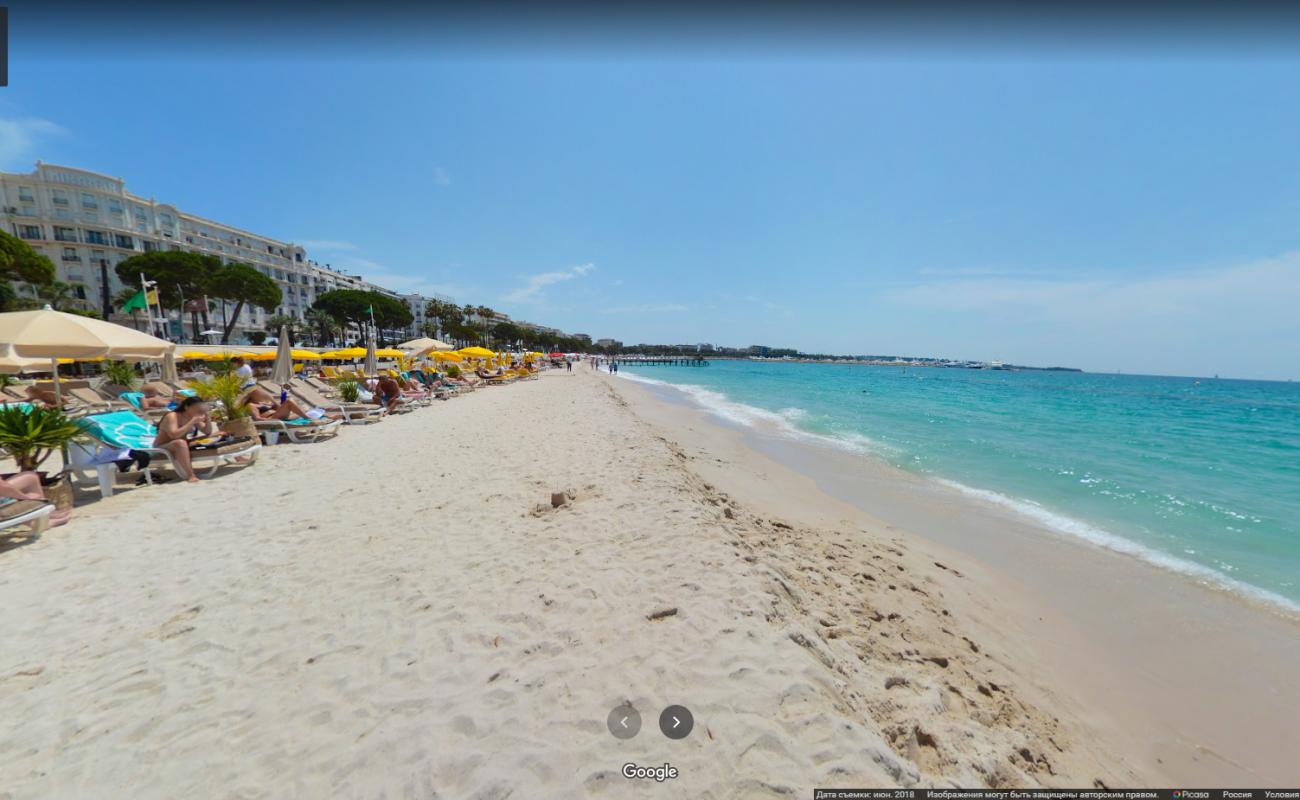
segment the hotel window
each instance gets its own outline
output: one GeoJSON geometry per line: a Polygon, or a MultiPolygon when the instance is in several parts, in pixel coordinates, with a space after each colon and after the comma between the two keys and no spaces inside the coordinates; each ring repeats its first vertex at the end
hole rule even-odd
{"type": "Polygon", "coordinates": [[[80,261],[75,248],[69,247],[65,247],[63,250],[62,261],[80,261]]]}
{"type": "MultiPolygon", "coordinates": [[[[84,285],[78,285],[73,287],[74,294],[77,298],[82,300],[86,299],[86,291],[84,285]]],[[[78,280],[81,278],[77,278],[78,280]]]]}
{"type": "Polygon", "coordinates": [[[62,208],[56,208],[54,213],[56,218],[69,220],[73,218],[72,213],[68,209],[62,208]]]}
{"type": "Polygon", "coordinates": [[[148,240],[143,240],[142,243],[144,252],[154,252],[158,250],[158,246],[155,242],[148,240]]]}
{"type": "Polygon", "coordinates": [[[75,228],[55,226],[53,229],[55,241],[74,242],[78,241],[75,228]]]}
{"type": "Polygon", "coordinates": [[[36,208],[33,206],[22,206],[19,211],[19,215],[24,216],[36,216],[36,208]]]}
{"type": "Polygon", "coordinates": [[[38,239],[42,238],[40,226],[23,225],[18,227],[21,238],[28,239],[38,239]]]}
{"type": "Polygon", "coordinates": [[[64,190],[58,189],[51,190],[52,203],[57,206],[68,206],[68,199],[64,190]]]}
{"type": "Polygon", "coordinates": [[[90,244],[99,244],[104,245],[109,244],[106,236],[103,232],[94,230],[85,230],[85,241],[90,244]]]}
{"type": "Polygon", "coordinates": [[[140,206],[134,206],[133,209],[135,219],[139,221],[147,221],[147,215],[145,209],[140,206]]]}
{"type": "Polygon", "coordinates": [[[105,259],[105,251],[101,250],[92,250],[91,255],[93,263],[97,264],[101,261],[105,259]]]}
{"type": "Polygon", "coordinates": [[[84,209],[98,209],[98,203],[94,195],[87,193],[81,193],[81,204],[84,209]]]}
{"type": "Polygon", "coordinates": [[[25,202],[34,202],[35,200],[32,188],[24,186],[19,186],[19,200],[25,202]]]}
{"type": "Polygon", "coordinates": [[[167,226],[173,225],[173,219],[171,215],[167,213],[160,213],[159,218],[162,223],[167,226]]]}
{"type": "Polygon", "coordinates": [[[134,242],[132,237],[116,234],[114,237],[115,245],[120,248],[134,249],[134,242]]]}
{"type": "Polygon", "coordinates": [[[115,199],[110,199],[108,202],[108,208],[111,213],[118,215],[123,214],[123,207],[120,201],[115,199]]]}

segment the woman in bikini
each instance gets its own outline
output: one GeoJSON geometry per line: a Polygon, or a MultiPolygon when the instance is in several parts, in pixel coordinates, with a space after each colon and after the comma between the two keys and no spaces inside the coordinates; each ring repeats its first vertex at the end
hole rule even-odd
{"type": "Polygon", "coordinates": [[[154,446],[165,449],[170,453],[174,462],[186,476],[187,481],[193,483],[199,480],[193,469],[190,454],[190,439],[209,435],[214,431],[208,404],[198,397],[187,397],[181,402],[176,410],[168,412],[159,422],[154,446]]]}

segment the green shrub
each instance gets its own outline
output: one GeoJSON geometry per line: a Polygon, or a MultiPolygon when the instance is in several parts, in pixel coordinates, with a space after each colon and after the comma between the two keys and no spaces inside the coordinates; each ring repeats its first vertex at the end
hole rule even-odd
{"type": "Polygon", "coordinates": [[[451,364],[447,366],[445,371],[448,376],[453,379],[459,378],[461,374],[461,370],[459,366],[455,364],[451,364]]]}
{"type": "Polygon", "coordinates": [[[121,386],[131,391],[140,383],[134,364],[119,360],[105,362],[103,366],[105,375],[108,379],[109,383],[121,386]]]}
{"type": "Polygon", "coordinates": [[[205,379],[190,380],[189,385],[203,400],[214,403],[214,415],[226,420],[238,419],[249,415],[247,407],[238,402],[243,393],[240,377],[231,373],[217,374],[205,379]],[[221,408],[215,407],[219,401],[221,408]]]}
{"type": "Polygon", "coordinates": [[[14,459],[20,471],[35,470],[53,451],[61,449],[71,442],[86,436],[79,424],[60,410],[34,405],[28,409],[17,406],[0,407],[0,448],[14,459]]]}
{"type": "Polygon", "coordinates": [[[358,401],[360,393],[360,384],[354,380],[342,380],[337,386],[340,397],[346,402],[350,403],[354,403],[358,401]]]}

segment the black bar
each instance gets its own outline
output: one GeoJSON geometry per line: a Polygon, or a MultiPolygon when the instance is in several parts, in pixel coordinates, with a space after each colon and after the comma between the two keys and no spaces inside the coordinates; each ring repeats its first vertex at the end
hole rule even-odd
{"type": "Polygon", "coordinates": [[[1300,789],[1012,789],[989,789],[977,790],[955,789],[884,789],[818,788],[813,790],[813,800],[1300,800],[1300,789]]]}
{"type": "Polygon", "coordinates": [[[8,86],[8,7],[0,7],[0,87],[8,86]]]}

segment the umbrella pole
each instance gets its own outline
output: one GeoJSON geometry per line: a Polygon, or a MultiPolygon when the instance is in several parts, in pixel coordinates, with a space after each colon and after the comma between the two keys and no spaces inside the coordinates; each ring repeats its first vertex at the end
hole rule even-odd
{"type": "Polygon", "coordinates": [[[56,404],[61,410],[62,404],[61,393],[57,357],[51,357],[51,364],[52,376],[56,400],[56,404]]]}

